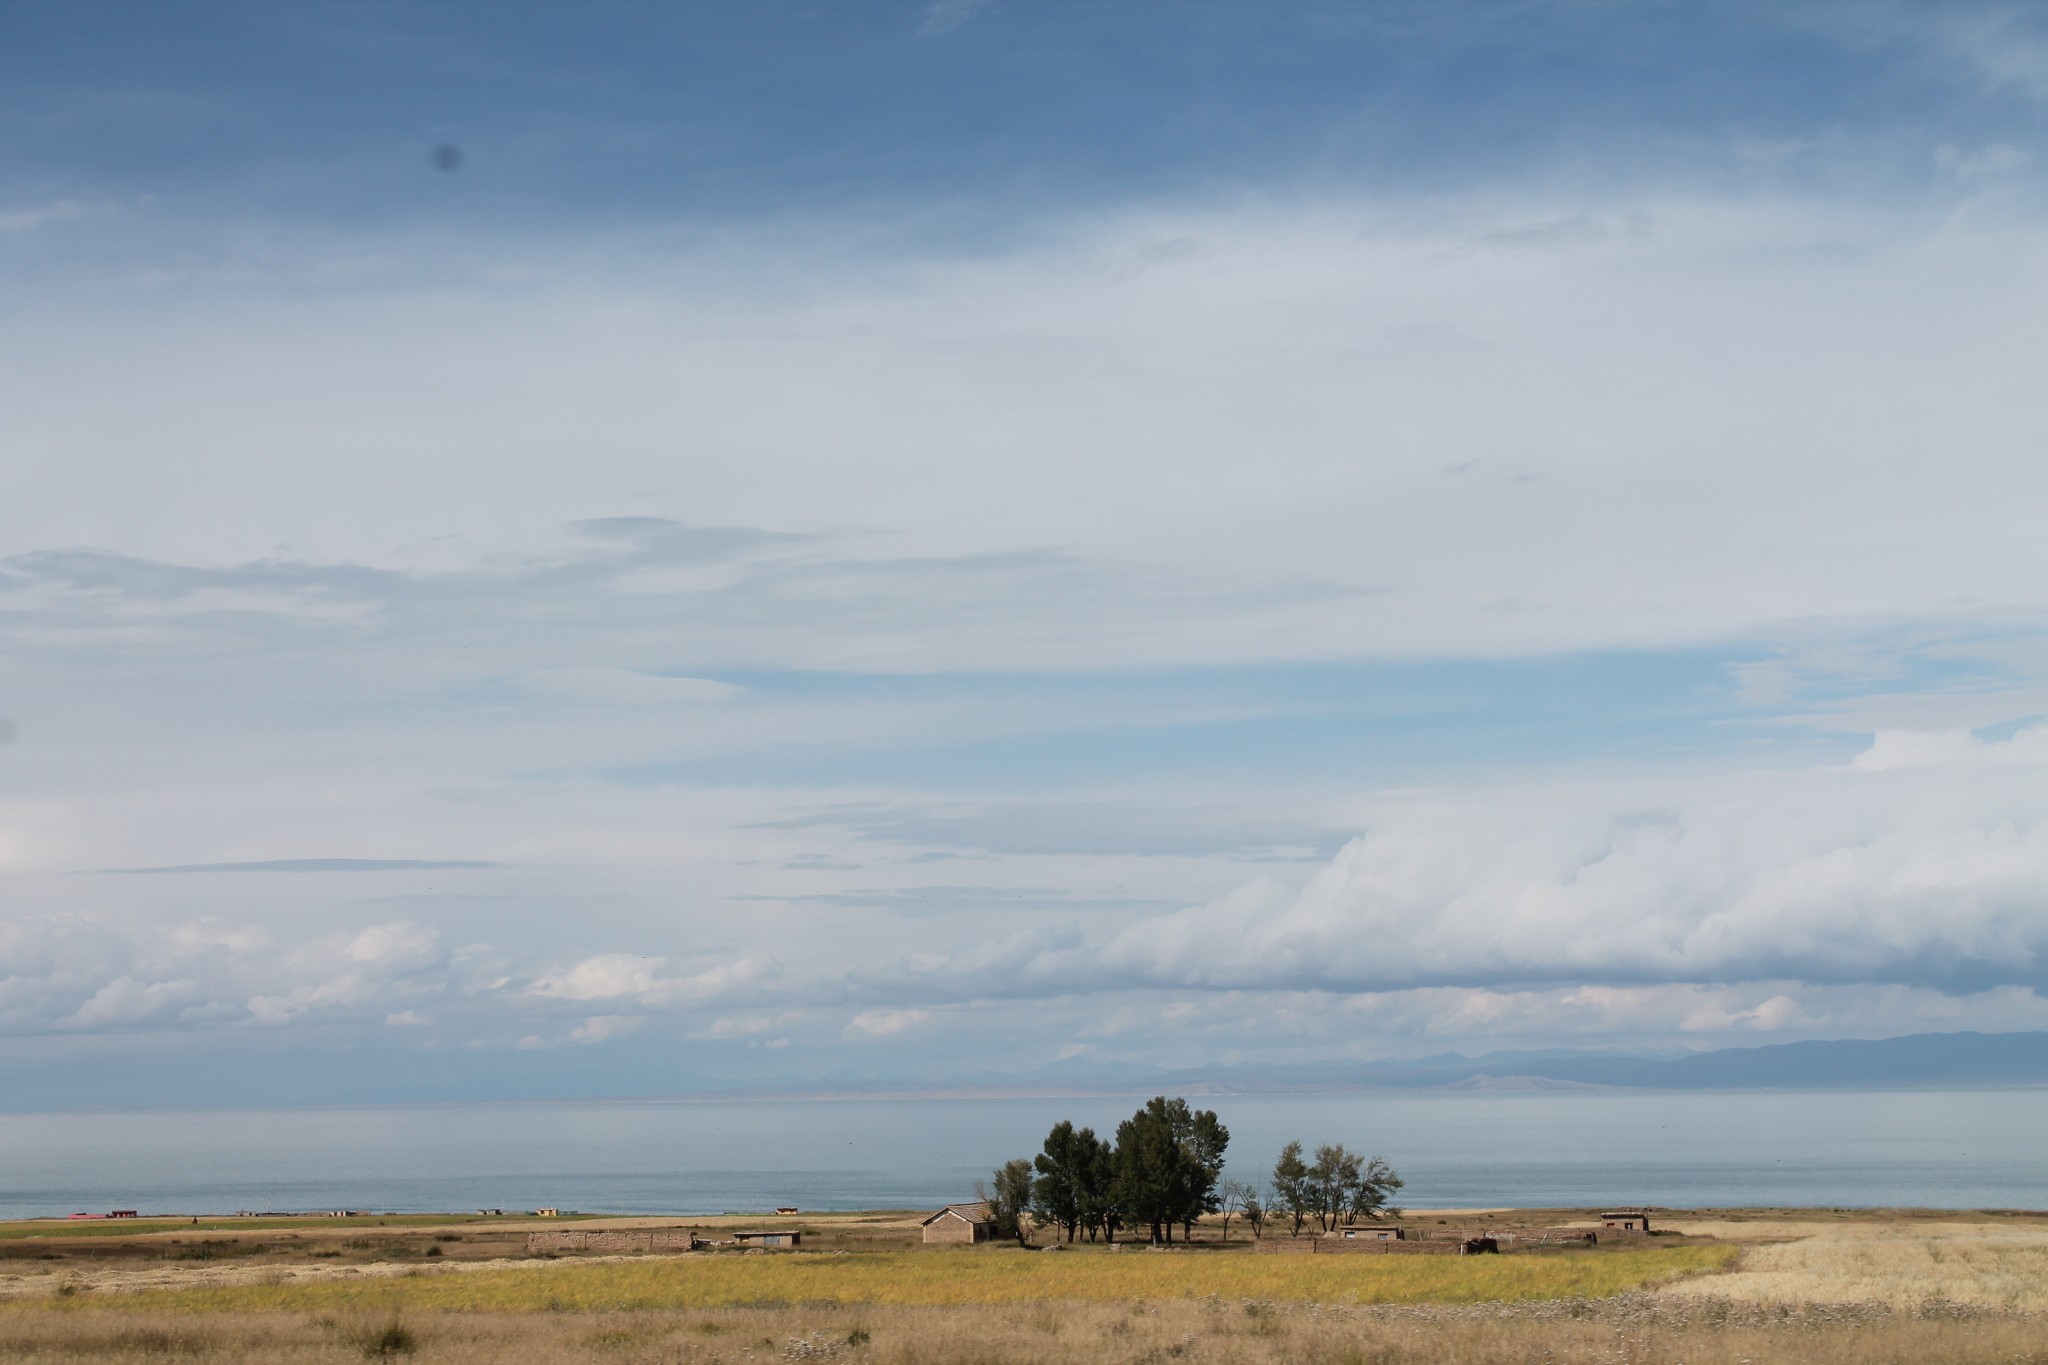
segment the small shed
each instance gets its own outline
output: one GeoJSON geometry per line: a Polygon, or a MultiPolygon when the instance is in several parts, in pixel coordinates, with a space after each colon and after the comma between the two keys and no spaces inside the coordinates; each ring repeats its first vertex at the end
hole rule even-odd
{"type": "Polygon", "coordinates": [[[776,1206],[775,1213],[779,1216],[796,1216],[800,1211],[797,1206],[776,1206]]]}
{"type": "Polygon", "coordinates": [[[736,1245],[756,1247],[780,1247],[793,1248],[801,1245],[801,1231],[793,1229],[775,1229],[777,1230],[737,1232],[733,1233],[731,1239],[736,1245]]]}
{"type": "Polygon", "coordinates": [[[1341,1228],[1342,1239],[1351,1240],[1405,1241],[1405,1228],[1393,1225],[1358,1225],[1341,1228]]]}
{"type": "Polygon", "coordinates": [[[1648,1233],[1650,1229],[1649,1211],[1645,1209],[1605,1211],[1600,1216],[1603,1226],[1607,1229],[1622,1232],[1637,1232],[1648,1233]]]}
{"type": "Polygon", "coordinates": [[[988,1241],[992,1237],[994,1228],[991,1212],[985,1200],[947,1206],[922,1221],[922,1242],[929,1244],[967,1244],[988,1241]]]}

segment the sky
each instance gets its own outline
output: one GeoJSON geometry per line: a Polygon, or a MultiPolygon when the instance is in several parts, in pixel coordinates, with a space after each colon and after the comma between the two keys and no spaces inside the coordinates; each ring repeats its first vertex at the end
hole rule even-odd
{"type": "Polygon", "coordinates": [[[1945,1030],[2048,1029],[2048,414],[2047,15],[2026,4],[1762,3],[878,0],[840,4],[0,3],[0,1083],[8,1107],[662,1093],[855,1077],[1006,1077],[1112,1067],[1272,1066],[1556,1046],[1657,1052],[1945,1030]]]}

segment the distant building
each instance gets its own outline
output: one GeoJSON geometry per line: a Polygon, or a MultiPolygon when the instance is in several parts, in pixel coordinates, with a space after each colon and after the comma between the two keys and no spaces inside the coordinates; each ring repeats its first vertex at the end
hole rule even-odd
{"type": "Polygon", "coordinates": [[[948,1206],[922,1221],[922,1241],[928,1244],[967,1244],[988,1241],[993,1236],[994,1226],[989,1206],[984,1200],[948,1206]]]}
{"type": "Polygon", "coordinates": [[[549,1218],[560,1217],[560,1212],[559,1208],[551,1207],[544,1207],[533,1210],[533,1215],[538,1217],[549,1218]]]}
{"type": "Polygon", "coordinates": [[[779,1216],[796,1216],[799,1212],[798,1206],[776,1206],[775,1213],[779,1216]]]}
{"type": "Polygon", "coordinates": [[[781,1230],[736,1232],[731,1235],[732,1242],[741,1246],[794,1248],[800,1246],[802,1233],[794,1229],[781,1230]]]}
{"type": "Polygon", "coordinates": [[[1341,1237],[1348,1240],[1363,1240],[1396,1241],[1405,1240],[1405,1231],[1402,1227],[1390,1225],[1360,1225],[1342,1228],[1341,1237]]]}
{"type": "Polygon", "coordinates": [[[113,1210],[109,1212],[108,1217],[117,1219],[138,1217],[138,1212],[131,1209],[129,1210],[113,1210]]]}
{"type": "Polygon", "coordinates": [[[1650,1229],[1649,1211],[1644,1209],[1603,1212],[1600,1217],[1605,1228],[1616,1231],[1649,1233],[1650,1229]]]}

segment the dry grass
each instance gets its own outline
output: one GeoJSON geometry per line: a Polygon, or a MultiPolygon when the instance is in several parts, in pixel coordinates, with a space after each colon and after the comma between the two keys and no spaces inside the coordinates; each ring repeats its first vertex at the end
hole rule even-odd
{"type": "Polygon", "coordinates": [[[1747,1365],[1782,1361],[1813,1365],[1970,1365],[2048,1361],[2041,1318],[1956,1315],[1916,1318],[1876,1310],[1767,1312],[1635,1295],[1617,1300],[1390,1308],[1198,1300],[1147,1304],[1059,1303],[966,1307],[901,1306],[742,1308],[697,1312],[524,1313],[306,1314],[40,1313],[0,1317],[0,1356],[15,1365],[163,1365],[168,1361],[234,1365],[281,1361],[351,1365],[378,1358],[441,1365],[513,1361],[655,1365],[723,1361],[831,1360],[868,1365],[1033,1365],[1069,1359],[1107,1365],[1173,1361],[1242,1365],[1380,1365],[1423,1360],[1450,1365],[1747,1365]]]}
{"type": "MultiPolygon", "coordinates": [[[[447,1243],[451,1257],[354,1266],[321,1259],[322,1239],[247,1244],[231,1263],[186,1265],[169,1245],[147,1266],[107,1259],[46,1263],[20,1261],[23,1297],[0,1307],[0,1360],[27,1365],[397,1361],[470,1365],[510,1360],[648,1365],[719,1361],[831,1360],[889,1365],[1189,1362],[1444,1362],[1448,1365],[1930,1365],[2048,1364],[2048,1218],[2021,1216],[1856,1216],[1761,1212],[1680,1223],[1682,1231],[1725,1240],[1493,1257],[1258,1256],[1220,1246],[1168,1253],[1091,1249],[1032,1256],[1004,1248],[906,1251],[900,1216],[875,1216],[824,1235],[832,1252],[456,1262],[456,1253],[506,1255],[516,1234],[476,1229],[447,1243]],[[1711,1273],[1739,1252],[1733,1271],[1711,1273]]],[[[391,1227],[361,1255],[379,1256],[420,1229],[391,1227]]]]}
{"type": "MultiPolygon", "coordinates": [[[[1745,1247],[1738,1268],[1709,1282],[1676,1284],[1668,1292],[1677,1295],[1706,1295],[1749,1303],[1877,1305],[1905,1312],[1922,1312],[1952,1305],[2003,1312],[2048,1313],[2048,1228],[1971,1222],[1926,1222],[1903,1224],[1781,1222],[1745,1225],[1739,1230],[1754,1238],[1783,1238],[1745,1247]]],[[[1688,1231],[1706,1231],[1702,1225],[1688,1225],[1688,1231]]],[[[1725,1236],[1739,1229],[1717,1228],[1725,1236]]]]}

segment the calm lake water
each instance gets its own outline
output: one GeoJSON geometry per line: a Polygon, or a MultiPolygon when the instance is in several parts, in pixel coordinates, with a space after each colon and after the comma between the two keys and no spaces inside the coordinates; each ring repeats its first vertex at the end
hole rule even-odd
{"type": "MultiPolygon", "coordinates": [[[[554,1103],[242,1112],[0,1116],[0,1218],[128,1208],[175,1213],[336,1208],[434,1211],[552,1206],[592,1211],[675,1212],[761,1211],[789,1202],[811,1209],[926,1207],[964,1198],[1000,1159],[1034,1152],[1048,1127],[1062,1117],[1108,1132],[1138,1104],[1134,1098],[554,1103]]],[[[1405,1201],[1416,1206],[1646,1204],[1682,1207],[1745,1205],[2048,1207],[2048,1091],[1821,1093],[1363,1094],[1205,1098],[1230,1128],[1233,1173],[1258,1174],[1287,1140],[1338,1141],[1386,1155],[1409,1180],[1405,1201]]]]}

